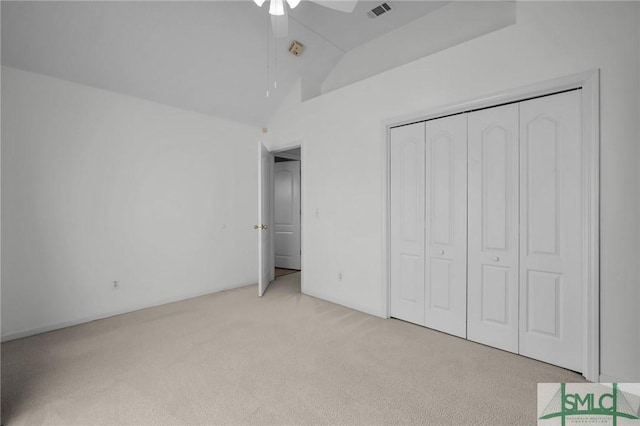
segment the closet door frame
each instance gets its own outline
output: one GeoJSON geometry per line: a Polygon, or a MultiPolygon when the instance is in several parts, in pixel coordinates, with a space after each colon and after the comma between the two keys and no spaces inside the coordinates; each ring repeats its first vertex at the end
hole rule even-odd
{"type": "Polygon", "coordinates": [[[383,317],[390,317],[390,224],[390,129],[397,126],[451,115],[552,94],[573,89],[582,89],[582,113],[583,183],[582,187],[584,222],[583,274],[585,281],[582,315],[583,329],[583,363],[582,374],[588,381],[600,382],[600,352],[599,313],[600,274],[599,267],[600,247],[599,236],[600,174],[599,69],[588,71],[500,92],[476,99],[387,119],[382,122],[382,210],[382,258],[381,271],[383,284],[381,313],[383,317]]]}

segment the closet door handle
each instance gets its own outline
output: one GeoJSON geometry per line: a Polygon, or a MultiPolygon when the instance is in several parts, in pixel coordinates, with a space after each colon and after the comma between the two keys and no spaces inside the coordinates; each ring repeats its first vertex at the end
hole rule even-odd
{"type": "Polygon", "coordinates": [[[445,251],[444,253],[444,250],[440,249],[439,252],[440,255],[444,255],[445,251]]]}
{"type": "Polygon", "coordinates": [[[497,262],[501,259],[497,256],[496,256],[492,258],[494,259],[493,260],[496,262],[497,262]]]}

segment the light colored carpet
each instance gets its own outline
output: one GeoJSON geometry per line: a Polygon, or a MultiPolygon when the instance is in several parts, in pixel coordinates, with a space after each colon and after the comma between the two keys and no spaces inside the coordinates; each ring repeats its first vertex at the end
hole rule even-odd
{"type": "Polygon", "coordinates": [[[579,374],[396,320],[384,320],[300,294],[298,273],[277,279],[260,300],[255,285],[131,313],[2,344],[2,403],[5,425],[193,425],[216,424],[536,424],[536,382],[564,382],[583,381],[579,374]]]}

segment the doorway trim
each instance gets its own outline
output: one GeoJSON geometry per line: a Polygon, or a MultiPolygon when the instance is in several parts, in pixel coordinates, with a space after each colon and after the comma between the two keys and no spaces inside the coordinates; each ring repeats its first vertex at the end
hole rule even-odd
{"type": "MultiPolygon", "coordinates": [[[[305,150],[302,141],[297,141],[287,145],[281,146],[274,150],[270,150],[271,158],[270,185],[270,199],[274,200],[274,169],[275,157],[277,153],[299,148],[300,150],[300,167],[301,171],[300,182],[300,244],[301,249],[300,260],[300,277],[301,293],[304,293],[305,256],[304,244],[305,226],[304,220],[305,176],[305,150]]],[[[272,263],[275,268],[275,262],[274,239],[272,233],[271,243],[272,245],[271,252],[273,256],[272,263]]],[[[272,201],[271,205],[271,223],[274,220],[274,204],[272,201]]],[[[269,226],[273,234],[274,224],[270,223],[269,226]]]]}
{"type": "Polygon", "coordinates": [[[552,94],[573,89],[582,89],[582,105],[583,181],[582,196],[585,215],[584,232],[583,274],[585,282],[582,314],[583,326],[583,369],[582,374],[588,381],[599,382],[600,364],[600,237],[600,131],[599,68],[585,72],[570,75],[492,94],[485,97],[430,109],[389,119],[382,122],[382,229],[382,252],[381,273],[383,282],[381,311],[386,318],[390,317],[390,171],[390,129],[394,127],[500,105],[552,94]]]}

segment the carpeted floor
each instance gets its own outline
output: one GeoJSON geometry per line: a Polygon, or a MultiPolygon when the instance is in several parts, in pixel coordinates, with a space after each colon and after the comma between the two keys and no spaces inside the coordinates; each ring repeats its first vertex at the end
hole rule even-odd
{"type": "Polygon", "coordinates": [[[385,320],[299,294],[299,274],[290,274],[275,281],[261,300],[254,285],[127,314],[2,344],[2,408],[6,425],[183,425],[226,424],[466,424],[536,424],[536,383],[584,381],[576,373],[396,320],[385,320]]]}

